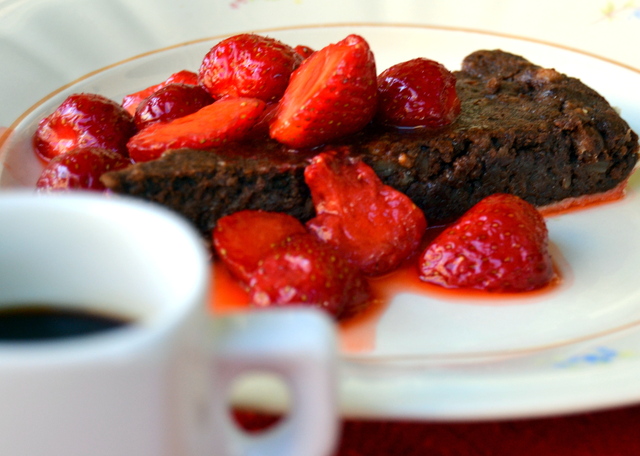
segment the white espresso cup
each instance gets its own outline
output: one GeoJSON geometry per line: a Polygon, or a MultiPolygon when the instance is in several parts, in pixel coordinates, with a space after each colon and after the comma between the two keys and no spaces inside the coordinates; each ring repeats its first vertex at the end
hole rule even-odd
{"type": "Polygon", "coordinates": [[[118,317],[126,322],[121,326],[82,335],[69,335],[54,339],[34,340],[41,335],[0,335],[0,394],[0,456],[215,456],[240,455],[309,456],[330,454],[337,434],[335,355],[335,333],[329,318],[318,311],[299,309],[265,311],[215,318],[207,312],[210,272],[209,256],[201,238],[187,222],[167,210],[151,204],[120,197],[78,193],[50,196],[8,191],[0,193],[0,325],[12,312],[22,317],[27,306],[31,317],[62,310],[118,317]],[[229,405],[230,391],[238,377],[251,372],[265,372],[280,377],[289,390],[291,409],[274,427],[256,435],[245,433],[236,426],[229,405]]]}

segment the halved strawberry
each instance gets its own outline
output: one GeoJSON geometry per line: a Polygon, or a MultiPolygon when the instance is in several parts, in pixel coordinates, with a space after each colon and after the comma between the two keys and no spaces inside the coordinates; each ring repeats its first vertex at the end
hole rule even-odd
{"type": "Polygon", "coordinates": [[[299,148],[318,146],[329,141],[358,131],[371,121],[375,113],[377,92],[375,60],[367,42],[359,35],[350,35],[343,40],[319,50],[303,61],[299,68],[292,74],[290,82],[279,104],[278,111],[270,129],[271,137],[288,146],[299,148]]]}
{"type": "Polygon", "coordinates": [[[269,128],[275,116],[277,109],[277,103],[268,103],[259,118],[251,129],[251,130],[247,132],[246,137],[247,140],[267,139],[269,138],[269,128]]]}
{"type": "Polygon", "coordinates": [[[311,234],[296,234],[286,238],[284,242],[269,255],[264,258],[250,280],[250,295],[254,304],[259,307],[288,306],[313,306],[324,310],[334,317],[339,319],[353,314],[370,300],[370,291],[368,283],[356,268],[343,258],[331,247],[321,242],[311,234]]]}
{"type": "Polygon", "coordinates": [[[122,101],[122,106],[133,116],[139,103],[159,89],[171,83],[180,83],[194,85],[198,85],[198,77],[197,73],[187,70],[183,70],[176,73],[171,74],[166,80],[131,94],[125,96],[122,101]]]}
{"type": "Polygon", "coordinates": [[[41,120],[34,135],[33,142],[36,151],[43,159],[48,160],[79,147],[97,147],[111,150],[119,153],[124,156],[128,155],[126,145],[128,140],[136,132],[133,117],[115,102],[101,95],[88,93],[72,94],[50,115],[41,120]]]}
{"type": "Polygon", "coordinates": [[[139,131],[155,123],[162,122],[167,122],[193,113],[204,107],[214,102],[213,98],[201,86],[179,83],[171,83],[157,90],[141,102],[136,109],[134,117],[134,121],[139,131]]]}
{"type": "Polygon", "coordinates": [[[107,149],[89,147],[75,149],[64,154],[54,157],[45,167],[36,184],[36,188],[40,191],[52,191],[78,189],[102,191],[105,187],[100,180],[100,176],[106,172],[122,169],[130,165],[131,161],[118,153],[107,149]]]}
{"type": "Polygon", "coordinates": [[[303,58],[290,46],[272,38],[254,34],[239,34],[223,40],[211,48],[204,58],[199,70],[199,82],[214,98],[231,97],[248,97],[257,98],[267,102],[277,101],[283,94],[293,70],[298,67],[303,58]]]}
{"type": "Polygon", "coordinates": [[[379,103],[377,117],[380,122],[387,125],[401,127],[441,127],[452,123],[460,113],[461,105],[456,90],[456,80],[455,75],[438,62],[423,58],[418,58],[397,64],[387,69],[380,74],[377,81],[379,94],[378,99],[379,103]]]}
{"type": "Polygon", "coordinates": [[[451,288],[471,288],[499,292],[527,291],[541,287],[552,281],[554,274],[551,257],[548,250],[548,232],[544,219],[535,207],[518,197],[508,194],[494,194],[482,200],[474,206],[454,224],[442,232],[427,248],[422,255],[419,264],[420,278],[424,281],[451,288]]]}
{"type": "Polygon", "coordinates": [[[406,195],[382,183],[373,170],[362,161],[339,153],[321,153],[315,157],[305,170],[305,180],[310,189],[317,215],[307,223],[307,228],[321,240],[337,248],[340,253],[368,275],[380,275],[396,269],[405,260],[417,251],[427,226],[424,214],[406,195]]]}
{"type": "Polygon", "coordinates": [[[297,219],[289,215],[282,213],[257,210],[244,210],[223,217],[218,220],[212,234],[214,248],[218,256],[235,277],[247,283],[263,258],[267,256],[288,237],[295,234],[307,233],[304,225],[297,219]]]}
{"type": "Polygon", "coordinates": [[[167,123],[159,123],[149,126],[132,137],[127,145],[131,158],[136,162],[153,160],[161,156],[166,150],[184,148],[204,149],[243,139],[260,117],[266,106],[262,100],[248,98],[227,98],[215,102],[194,113],[174,120],[167,123]]]}

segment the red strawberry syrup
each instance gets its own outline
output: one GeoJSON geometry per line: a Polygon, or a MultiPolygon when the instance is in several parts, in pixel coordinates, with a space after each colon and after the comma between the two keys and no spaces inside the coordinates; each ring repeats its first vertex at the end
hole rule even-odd
{"type": "Polygon", "coordinates": [[[628,178],[612,189],[608,191],[592,195],[585,195],[574,198],[567,198],[561,201],[542,207],[537,208],[544,217],[569,213],[573,211],[608,203],[622,199],[624,197],[628,182],[628,178]]]}

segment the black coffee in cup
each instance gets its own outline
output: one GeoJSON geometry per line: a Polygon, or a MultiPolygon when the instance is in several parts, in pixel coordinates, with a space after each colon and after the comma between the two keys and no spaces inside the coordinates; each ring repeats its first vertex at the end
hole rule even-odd
{"type": "Polygon", "coordinates": [[[93,334],[122,327],[132,323],[124,317],[98,313],[97,311],[38,304],[24,304],[22,305],[5,305],[0,308],[0,342],[17,342],[42,341],[62,339],[93,334]]]}

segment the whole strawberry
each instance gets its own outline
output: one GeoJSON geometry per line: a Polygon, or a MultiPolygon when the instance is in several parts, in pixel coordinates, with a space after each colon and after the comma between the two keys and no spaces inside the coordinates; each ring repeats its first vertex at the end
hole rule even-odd
{"type": "Polygon", "coordinates": [[[321,240],[333,246],[364,273],[373,276],[387,273],[399,267],[402,262],[417,252],[427,225],[423,212],[404,194],[382,183],[373,170],[362,161],[339,153],[324,152],[314,157],[310,165],[306,167],[304,177],[310,189],[317,215],[307,222],[307,228],[321,240]]]}
{"type": "Polygon", "coordinates": [[[122,101],[122,106],[133,116],[139,104],[145,99],[161,88],[173,83],[179,83],[193,85],[198,85],[198,77],[197,73],[187,70],[182,70],[172,74],[165,80],[137,92],[126,95],[122,101]]]}
{"type": "Polygon", "coordinates": [[[79,147],[95,147],[107,149],[117,152],[124,156],[128,156],[126,145],[128,140],[136,131],[132,116],[117,103],[101,95],[85,93],[71,95],[49,116],[41,120],[35,133],[33,140],[34,146],[38,154],[46,161],[79,147]]]}
{"type": "Polygon", "coordinates": [[[167,122],[153,124],[139,132],[130,139],[127,145],[131,159],[137,162],[149,161],[158,158],[167,150],[184,148],[203,149],[219,146],[244,139],[261,117],[266,105],[262,100],[250,98],[226,98],[214,102],[191,114],[167,122]]]}
{"type": "Polygon", "coordinates": [[[516,196],[507,194],[494,194],[480,201],[466,213],[453,225],[445,229],[427,248],[421,256],[419,264],[420,278],[424,281],[452,288],[470,288],[498,292],[513,292],[530,290],[542,287],[551,281],[554,275],[551,257],[548,250],[548,232],[544,219],[533,206],[516,196]]]}
{"type": "Polygon", "coordinates": [[[278,110],[270,128],[270,136],[283,144],[296,148],[314,147],[330,141],[359,131],[371,121],[375,113],[377,92],[375,59],[367,42],[359,35],[350,35],[341,41],[323,48],[307,57],[296,71],[292,74],[290,82],[279,104],[278,110]]]}
{"type": "Polygon", "coordinates": [[[439,63],[422,57],[391,66],[380,74],[377,81],[379,94],[377,118],[382,124],[399,127],[441,127],[452,123],[459,116],[461,105],[456,90],[456,76],[439,63]]]}
{"type": "Polygon", "coordinates": [[[36,188],[41,191],[75,190],[79,189],[101,191],[106,189],[100,180],[100,176],[106,172],[122,169],[130,165],[131,161],[120,154],[106,149],[89,147],[76,149],[55,157],[47,163],[36,184],[36,188]]]}
{"type": "Polygon", "coordinates": [[[355,313],[369,302],[370,294],[368,283],[356,268],[344,259],[332,248],[321,242],[313,236],[305,233],[288,236],[281,244],[262,260],[258,268],[251,278],[249,285],[251,299],[257,307],[272,307],[297,305],[318,307],[338,319],[345,318],[355,313]]]}
{"type": "Polygon", "coordinates": [[[199,71],[199,82],[216,99],[226,97],[248,97],[261,99],[266,102],[270,102],[278,100],[284,92],[292,72],[300,63],[304,59],[292,47],[272,38],[254,34],[239,34],[226,39],[213,46],[203,59],[199,71]]]}
{"type": "Polygon", "coordinates": [[[139,131],[152,124],[160,122],[167,122],[195,112],[203,107],[213,103],[213,99],[201,86],[178,83],[171,83],[159,89],[143,100],[136,109],[134,117],[134,121],[139,131]]]}
{"type": "Polygon", "coordinates": [[[294,48],[295,52],[296,52],[305,59],[313,54],[315,51],[314,49],[308,46],[304,45],[296,45],[294,48]]]}

